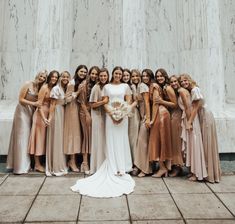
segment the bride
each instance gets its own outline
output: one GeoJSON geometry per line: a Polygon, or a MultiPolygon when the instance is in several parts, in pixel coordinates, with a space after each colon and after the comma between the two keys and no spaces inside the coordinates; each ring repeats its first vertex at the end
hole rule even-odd
{"type": "Polygon", "coordinates": [[[72,191],[78,192],[83,195],[94,197],[115,197],[130,193],[134,191],[135,182],[127,172],[132,171],[132,163],[129,143],[128,134],[128,118],[125,116],[119,119],[115,119],[111,104],[113,101],[117,100],[120,102],[125,101],[129,103],[131,99],[131,94],[129,86],[125,83],[121,83],[122,73],[123,75],[123,69],[117,66],[113,69],[112,73],[112,77],[110,83],[104,86],[103,91],[103,96],[108,98],[109,102],[108,104],[104,105],[106,113],[106,125],[105,129],[106,137],[106,159],[96,173],[90,177],[78,180],[75,185],[71,187],[72,191]]]}

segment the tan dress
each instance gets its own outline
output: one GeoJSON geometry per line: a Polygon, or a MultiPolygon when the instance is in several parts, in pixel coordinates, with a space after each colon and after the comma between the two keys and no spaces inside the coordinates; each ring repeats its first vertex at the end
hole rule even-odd
{"type": "MultiPolygon", "coordinates": [[[[92,174],[96,172],[99,168],[105,159],[106,144],[105,141],[105,112],[103,106],[99,107],[91,110],[92,125],[91,136],[92,141],[91,142],[91,147],[90,168],[90,173],[92,174]]],[[[90,103],[98,102],[102,100],[102,91],[100,87],[100,85],[96,84],[92,89],[89,101],[90,103]]]]}
{"type": "Polygon", "coordinates": [[[64,93],[62,89],[58,84],[57,86],[53,87],[50,93],[50,97],[54,99],[56,99],[56,104],[54,114],[51,123],[48,127],[47,131],[46,152],[46,175],[49,176],[53,175],[57,176],[61,176],[67,174],[68,169],[66,165],[66,160],[65,155],[63,149],[63,143],[64,121],[64,93]]]}
{"type": "Polygon", "coordinates": [[[147,85],[143,83],[139,83],[137,87],[138,103],[139,112],[141,121],[140,122],[140,126],[139,130],[137,143],[135,151],[135,154],[134,165],[139,169],[146,174],[148,174],[152,172],[149,160],[149,150],[148,146],[149,138],[149,131],[146,127],[145,124],[146,116],[146,112],[144,100],[142,94],[144,93],[148,93],[149,89],[147,85]]]}
{"type": "MultiPolygon", "coordinates": [[[[166,107],[162,105],[159,105],[157,114],[150,130],[149,145],[150,161],[156,161],[165,162],[165,164],[168,170],[172,169],[171,168],[172,153],[171,136],[171,125],[170,114],[166,107]]],[[[163,92],[161,88],[161,87],[156,84],[154,84],[152,88],[157,90],[154,90],[159,92],[159,96],[163,98],[163,92]]]]}
{"type": "MultiPolygon", "coordinates": [[[[30,133],[32,125],[32,119],[34,111],[35,111],[35,107],[28,105],[24,105],[19,103],[16,107],[10,139],[7,160],[7,169],[13,169],[13,173],[19,174],[28,173],[28,172],[30,168],[30,157],[28,153],[28,148],[30,133]]],[[[25,99],[34,102],[37,100],[37,96],[32,90],[28,89],[25,99]]]]}
{"type": "MultiPolygon", "coordinates": [[[[199,119],[197,114],[195,118],[192,125],[194,129],[190,130],[186,129],[187,118],[186,115],[184,106],[181,97],[179,97],[178,100],[178,104],[182,110],[182,119],[181,123],[182,131],[181,137],[183,141],[182,146],[182,150],[186,155],[186,165],[188,168],[189,166],[192,173],[195,174],[198,180],[202,180],[207,177],[207,173],[205,161],[204,152],[201,133],[199,119]]],[[[192,99],[196,99],[193,92],[191,92],[192,96],[192,99]]],[[[189,105],[192,105],[192,102],[188,102],[189,105]]]]}
{"type": "Polygon", "coordinates": [[[183,160],[182,147],[182,142],[181,135],[182,131],[181,124],[182,111],[177,105],[177,108],[172,109],[171,112],[171,132],[172,150],[172,165],[176,165],[183,166],[184,164],[183,160]]]}
{"type": "MultiPolygon", "coordinates": [[[[45,155],[46,151],[46,132],[47,128],[44,122],[38,109],[39,108],[37,108],[33,116],[33,121],[30,138],[29,143],[29,150],[28,148],[29,154],[37,156],[45,155]]],[[[44,114],[47,119],[49,114],[50,98],[44,98],[43,102],[42,103],[41,109],[44,113],[44,114]]]]}
{"type": "Polygon", "coordinates": [[[91,147],[91,126],[88,126],[86,122],[86,115],[84,110],[81,105],[85,105],[90,113],[89,102],[88,104],[87,93],[87,81],[85,80],[80,84],[79,88],[81,92],[80,93],[77,99],[80,105],[79,116],[81,122],[82,130],[82,137],[83,135],[82,144],[81,152],[84,153],[90,153],[91,147]]]}
{"type": "MultiPolygon", "coordinates": [[[[66,104],[65,108],[64,121],[64,153],[67,155],[73,155],[81,152],[81,144],[82,140],[81,131],[81,127],[79,117],[79,107],[77,101],[77,99],[75,99],[71,102],[66,104]]],[[[73,79],[67,88],[66,94],[72,94],[74,91],[74,81],[73,79]]]]}
{"type": "MultiPolygon", "coordinates": [[[[207,180],[212,183],[216,182],[220,182],[221,178],[221,170],[219,157],[217,136],[216,127],[214,116],[210,110],[208,110],[207,106],[204,104],[202,108],[199,111],[199,120],[202,134],[202,138],[205,156],[205,159],[207,170],[208,175],[207,180]]],[[[194,91],[198,92],[197,93],[198,99],[202,99],[203,101],[203,97],[198,87],[194,87],[194,91]]]]}
{"type": "MultiPolygon", "coordinates": [[[[132,111],[132,116],[128,118],[128,132],[130,148],[131,150],[132,159],[133,163],[135,159],[136,151],[135,153],[138,137],[140,121],[140,117],[139,112],[136,106],[132,111]]],[[[137,96],[137,90],[135,85],[133,83],[131,86],[132,97],[134,101],[137,96]]]]}

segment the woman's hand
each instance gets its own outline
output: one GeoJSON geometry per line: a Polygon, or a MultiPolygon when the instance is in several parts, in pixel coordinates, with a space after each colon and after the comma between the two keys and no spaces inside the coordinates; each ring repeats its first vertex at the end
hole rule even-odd
{"type": "Polygon", "coordinates": [[[106,96],[103,100],[103,103],[106,104],[109,102],[109,98],[107,97],[106,96]]]}
{"type": "Polygon", "coordinates": [[[192,123],[189,121],[187,121],[186,124],[186,129],[188,130],[192,130],[193,128],[192,123]]]}
{"type": "Polygon", "coordinates": [[[150,123],[151,123],[149,118],[145,120],[145,127],[148,129],[150,129],[151,125],[150,123]]]}
{"type": "Polygon", "coordinates": [[[119,120],[118,121],[112,118],[114,124],[118,125],[119,124],[122,122],[123,118],[122,118],[119,120]]]}
{"type": "Polygon", "coordinates": [[[92,122],[92,120],[90,114],[87,114],[85,120],[86,118],[86,122],[87,126],[90,126],[92,122]]]}
{"type": "Polygon", "coordinates": [[[154,97],[153,102],[155,104],[162,104],[163,103],[163,99],[159,96],[155,98],[154,97]]]}
{"type": "Polygon", "coordinates": [[[33,101],[33,106],[36,107],[41,107],[42,105],[42,103],[38,101],[34,102],[33,101]]]}

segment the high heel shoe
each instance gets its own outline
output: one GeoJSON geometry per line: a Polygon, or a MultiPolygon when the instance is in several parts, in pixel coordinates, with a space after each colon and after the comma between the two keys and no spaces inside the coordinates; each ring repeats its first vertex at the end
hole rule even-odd
{"type": "Polygon", "coordinates": [[[154,178],[160,178],[164,176],[165,177],[169,176],[168,175],[168,170],[166,169],[159,169],[161,170],[157,170],[159,171],[151,176],[154,178]]]}
{"type": "Polygon", "coordinates": [[[87,175],[91,174],[90,173],[89,167],[87,163],[82,163],[81,166],[81,172],[85,173],[87,175]]]}
{"type": "Polygon", "coordinates": [[[172,171],[172,172],[169,173],[169,177],[175,177],[179,175],[181,173],[182,169],[181,167],[174,167],[172,171]]]}
{"type": "Polygon", "coordinates": [[[68,164],[69,169],[73,172],[79,172],[79,170],[76,165],[77,164],[74,164],[69,161],[68,164]]]}
{"type": "Polygon", "coordinates": [[[37,166],[39,167],[35,167],[34,169],[36,172],[45,173],[45,168],[42,166],[37,166]]]}
{"type": "Polygon", "coordinates": [[[144,177],[147,175],[145,173],[141,171],[137,176],[138,176],[139,178],[144,177]]]}

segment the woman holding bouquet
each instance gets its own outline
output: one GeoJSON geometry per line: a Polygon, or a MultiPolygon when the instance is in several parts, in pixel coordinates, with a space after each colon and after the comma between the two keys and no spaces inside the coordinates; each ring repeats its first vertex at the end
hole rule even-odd
{"type": "Polygon", "coordinates": [[[106,159],[98,170],[93,176],[83,179],[78,180],[76,184],[71,187],[72,190],[84,195],[95,197],[115,197],[131,193],[135,187],[135,182],[127,172],[131,171],[132,165],[128,134],[128,119],[126,116],[130,110],[130,106],[128,106],[126,102],[130,102],[131,96],[129,85],[121,82],[123,71],[121,67],[116,67],[113,69],[111,83],[105,85],[103,93],[104,98],[108,98],[109,103],[105,104],[106,116],[106,125],[105,123],[106,131],[106,159]]]}

